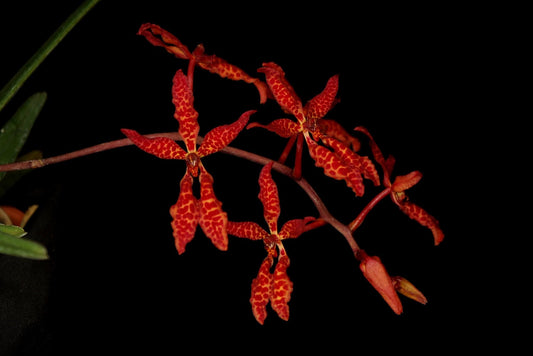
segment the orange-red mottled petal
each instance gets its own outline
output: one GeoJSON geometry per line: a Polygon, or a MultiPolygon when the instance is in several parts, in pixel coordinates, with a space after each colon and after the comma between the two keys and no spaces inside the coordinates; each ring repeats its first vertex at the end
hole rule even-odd
{"type": "Polygon", "coordinates": [[[257,277],[252,281],[251,296],[250,301],[252,308],[253,315],[262,326],[267,315],[266,307],[269,302],[272,288],[273,275],[270,272],[273,262],[273,258],[272,254],[269,254],[262,263],[257,277]]]}
{"type": "Polygon", "coordinates": [[[270,234],[263,229],[260,225],[254,222],[236,222],[228,221],[226,230],[228,234],[238,237],[243,238],[254,240],[262,240],[269,237],[270,234]]]}
{"type": "Polygon", "coordinates": [[[301,101],[292,87],[285,78],[285,74],[280,66],[272,62],[268,63],[263,63],[263,67],[258,69],[258,72],[264,73],[266,77],[266,81],[275,99],[285,112],[293,114],[301,125],[306,122],[301,101]]]}
{"type": "Polygon", "coordinates": [[[139,29],[137,34],[145,37],[152,45],[161,47],[165,48],[168,52],[172,54],[178,58],[185,59],[191,59],[191,54],[187,48],[172,34],[155,24],[145,23],[139,29]]]}
{"type": "Polygon", "coordinates": [[[201,187],[201,196],[199,202],[199,208],[200,214],[199,223],[206,236],[210,239],[215,246],[222,251],[226,251],[228,246],[228,240],[226,228],[227,222],[227,214],[222,209],[222,203],[218,201],[214,193],[213,186],[213,178],[205,169],[201,164],[200,167],[200,174],[199,178],[201,187]]]}
{"type": "Polygon", "coordinates": [[[176,142],[169,138],[164,137],[152,138],[148,138],[143,136],[134,130],[126,129],[121,129],[121,132],[126,136],[138,147],[142,150],[159,158],[166,159],[185,159],[186,153],[176,142]]]}
{"type": "Polygon", "coordinates": [[[231,143],[244,128],[248,122],[251,115],[257,111],[254,110],[250,110],[243,113],[238,120],[231,124],[219,126],[213,129],[206,134],[203,141],[198,150],[199,157],[204,157],[208,155],[219,151],[231,143]]]}
{"type": "Polygon", "coordinates": [[[326,145],[334,149],[335,153],[340,157],[343,162],[353,167],[359,171],[363,174],[365,178],[371,180],[375,186],[380,186],[380,180],[379,175],[373,163],[369,158],[364,156],[360,156],[354,152],[346,145],[340,141],[334,138],[330,137],[323,137],[322,142],[326,145]]]}
{"type": "Polygon", "coordinates": [[[187,148],[188,152],[192,152],[196,151],[196,141],[199,130],[199,126],[197,120],[198,114],[193,105],[194,97],[187,78],[180,68],[176,73],[173,79],[172,94],[172,101],[175,106],[175,112],[174,116],[179,123],[179,132],[183,139],[187,148]]]}
{"type": "Polygon", "coordinates": [[[412,219],[416,220],[417,222],[431,230],[434,238],[434,244],[437,245],[441,243],[444,238],[444,234],[440,227],[437,219],[436,219],[419,206],[409,201],[405,201],[400,204],[401,210],[412,219]]]}
{"type": "Polygon", "coordinates": [[[359,151],[360,147],[360,141],[356,138],[350,135],[340,124],[333,120],[325,119],[318,120],[319,129],[322,135],[332,137],[342,142],[350,147],[355,152],[359,151]]]}
{"type": "Polygon", "coordinates": [[[290,263],[289,259],[281,244],[277,244],[280,249],[279,258],[274,271],[272,284],[272,288],[270,300],[272,309],[277,313],[280,318],[286,321],[289,319],[289,309],[288,302],[290,301],[293,288],[293,284],[287,275],[286,271],[290,263]]]}
{"type": "Polygon", "coordinates": [[[402,192],[408,189],[409,189],[418,183],[422,177],[422,173],[418,171],[414,171],[406,175],[396,177],[392,185],[392,191],[397,192],[402,192]]]}
{"type": "Polygon", "coordinates": [[[263,210],[265,219],[269,227],[271,233],[277,234],[278,230],[277,224],[280,213],[280,204],[277,186],[274,181],[271,174],[271,169],[274,162],[270,162],[262,168],[259,179],[260,191],[258,196],[263,205],[263,210]]]}
{"type": "Polygon", "coordinates": [[[172,216],[173,220],[171,224],[173,231],[173,235],[175,239],[175,245],[179,254],[185,253],[185,247],[194,237],[200,214],[197,205],[196,199],[193,195],[192,187],[193,181],[193,177],[186,173],[180,183],[180,194],[177,203],[170,208],[170,215],[172,216]]]}
{"type": "Polygon", "coordinates": [[[247,130],[256,127],[260,127],[268,130],[275,133],[284,138],[288,138],[297,134],[302,131],[302,126],[289,119],[283,118],[282,119],[278,119],[271,122],[270,124],[264,125],[257,123],[252,123],[247,126],[247,130]]]}
{"type": "Polygon", "coordinates": [[[265,103],[268,97],[268,88],[265,83],[258,79],[250,76],[240,68],[214,55],[202,55],[195,59],[200,67],[218,75],[223,78],[226,78],[237,81],[243,81],[255,85],[260,95],[260,102],[265,103]]]}
{"type": "Polygon", "coordinates": [[[282,227],[279,236],[280,239],[295,238],[301,235],[304,231],[307,224],[311,222],[317,220],[313,217],[306,217],[303,219],[295,219],[287,221],[282,227]]]}
{"type": "Polygon", "coordinates": [[[360,269],[365,277],[380,294],[391,308],[396,314],[402,314],[403,308],[395,289],[391,278],[379,258],[375,256],[369,256],[363,251],[361,251],[361,258],[360,269]]]}
{"type": "Polygon", "coordinates": [[[324,173],[329,177],[339,180],[345,180],[347,186],[351,188],[357,196],[362,196],[364,193],[364,186],[362,176],[358,170],[345,164],[337,155],[325,147],[319,145],[309,137],[306,134],[306,141],[308,145],[310,155],[315,162],[315,165],[324,169],[324,173]]]}
{"type": "Polygon", "coordinates": [[[316,119],[320,119],[324,117],[330,110],[336,102],[335,98],[338,90],[339,80],[339,76],[334,74],[328,81],[323,91],[312,99],[306,104],[304,108],[304,112],[308,120],[316,119]]]}
{"type": "Polygon", "coordinates": [[[375,160],[381,166],[384,171],[384,175],[385,185],[390,185],[390,180],[391,168],[387,164],[382,152],[379,147],[370,133],[365,127],[360,126],[353,129],[356,131],[359,131],[366,135],[369,139],[369,144],[375,160]]]}

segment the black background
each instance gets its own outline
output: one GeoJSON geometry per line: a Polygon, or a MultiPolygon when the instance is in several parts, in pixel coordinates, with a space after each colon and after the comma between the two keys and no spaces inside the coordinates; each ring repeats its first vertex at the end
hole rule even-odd
{"type": "MultiPolygon", "coordinates": [[[[265,255],[262,243],[230,237],[228,252],[217,251],[200,230],[181,257],[174,249],[168,208],[177,201],[184,163],[159,160],[131,146],[40,169],[26,176],[1,202],[21,207],[39,203],[39,210],[27,228],[30,237],[43,242],[49,249],[51,260],[38,262],[0,256],[0,355],[100,351],[169,350],[174,353],[187,350],[255,352],[259,350],[292,351],[323,346],[331,350],[400,349],[429,352],[446,347],[479,347],[483,321],[476,292],[479,285],[479,266],[470,262],[482,253],[469,249],[483,238],[475,233],[472,210],[475,162],[481,148],[471,144],[471,134],[484,135],[477,128],[480,69],[477,55],[487,31],[476,19],[484,14],[476,9],[390,6],[365,7],[347,2],[289,7],[285,4],[228,3],[126,2],[106,0],[97,5],[52,53],[0,115],[3,123],[30,94],[45,90],[49,97],[24,150],[39,149],[49,157],[122,137],[119,128],[131,128],[143,133],[176,131],[170,92],[173,73],[187,65],[135,34],[143,22],[156,23],[174,34],[191,49],[203,42],[207,53],[218,55],[256,77],[262,62],[273,61],[284,67],[288,79],[304,102],[320,92],[331,75],[340,74],[340,103],[327,115],[349,129],[363,124],[372,132],[385,154],[395,155],[397,175],[420,169],[425,178],[408,193],[411,199],[439,219],[447,238],[434,248],[430,231],[404,216],[388,199],[379,204],[354,236],[368,254],[380,256],[392,275],[402,275],[417,285],[430,300],[426,307],[403,298],[404,314],[397,317],[365,280],[344,239],[333,228],[323,227],[284,244],[292,261],[288,273],[294,284],[288,323],[280,320],[271,309],[263,327],[254,320],[249,303],[250,285],[265,255]]],[[[6,82],[80,2],[68,1],[21,1],[0,9],[2,32],[0,84],[6,82]]],[[[261,106],[254,86],[226,80],[197,68],[195,75],[195,106],[200,115],[201,135],[218,125],[234,122],[246,109],[260,110],[250,120],[267,123],[284,115],[273,101],[261,106]]],[[[257,179],[261,166],[218,153],[203,161],[215,180],[215,191],[231,220],[263,222],[257,179]]],[[[356,199],[344,183],[325,178],[304,152],[304,174],[338,220],[348,223],[379,190],[368,184],[365,197],[356,199]]],[[[290,179],[274,174],[280,193],[282,212],[280,221],[317,214],[310,200],[290,179]]],[[[242,133],[231,145],[277,159],[286,140],[259,129],[242,133]]]]}

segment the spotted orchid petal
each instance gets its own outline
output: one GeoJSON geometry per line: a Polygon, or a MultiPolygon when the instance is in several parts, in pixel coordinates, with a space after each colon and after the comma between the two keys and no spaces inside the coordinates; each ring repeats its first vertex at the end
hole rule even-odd
{"type": "Polygon", "coordinates": [[[269,233],[264,230],[260,225],[254,222],[236,222],[228,221],[226,231],[227,229],[227,233],[237,237],[250,239],[253,240],[261,240],[265,239],[269,237],[269,233]]]}
{"type": "Polygon", "coordinates": [[[345,164],[336,154],[325,147],[319,145],[307,135],[305,136],[310,155],[315,162],[316,166],[324,169],[324,173],[329,177],[339,180],[345,180],[347,186],[351,188],[357,196],[362,196],[364,193],[364,186],[361,174],[358,170],[345,164]]]}
{"type": "Polygon", "coordinates": [[[338,89],[339,81],[339,76],[334,74],[328,81],[323,91],[312,99],[306,104],[304,108],[304,112],[308,120],[315,120],[323,118],[330,110],[336,102],[336,97],[338,89]]]}
{"type": "Polygon", "coordinates": [[[188,49],[173,35],[159,26],[154,24],[144,23],[139,29],[137,34],[145,37],[152,45],[161,47],[165,48],[168,52],[181,59],[191,59],[192,56],[188,49]]]}
{"type": "Polygon", "coordinates": [[[179,132],[183,139],[187,148],[188,152],[192,152],[196,151],[196,141],[199,130],[198,119],[198,114],[193,105],[194,97],[186,75],[180,70],[178,70],[173,78],[172,95],[172,101],[175,106],[175,112],[174,116],[179,123],[179,132]]]}
{"type": "Polygon", "coordinates": [[[270,272],[273,262],[273,255],[269,253],[262,263],[257,276],[252,282],[251,295],[250,301],[252,308],[253,315],[262,326],[267,315],[266,307],[270,300],[271,292],[272,288],[273,276],[270,272]]]}
{"type": "Polygon", "coordinates": [[[291,238],[296,238],[302,234],[305,230],[307,224],[316,220],[314,217],[306,217],[303,219],[295,219],[287,221],[282,227],[279,236],[280,240],[291,238]]]}
{"type": "Polygon", "coordinates": [[[199,157],[204,157],[208,155],[219,151],[231,143],[244,128],[248,122],[251,115],[257,111],[254,110],[250,110],[243,113],[238,120],[231,124],[219,126],[213,129],[206,134],[203,141],[198,150],[199,157]]]}
{"type": "Polygon", "coordinates": [[[342,142],[346,145],[350,147],[353,152],[358,152],[360,148],[360,141],[356,138],[352,136],[337,122],[333,120],[325,119],[318,120],[319,129],[322,135],[332,137],[342,142]]]}
{"type": "Polygon", "coordinates": [[[360,156],[354,152],[346,145],[340,141],[334,138],[330,137],[323,137],[322,142],[326,145],[332,148],[335,152],[341,159],[345,163],[353,167],[362,173],[365,178],[371,180],[375,186],[380,186],[380,180],[379,175],[373,163],[368,157],[360,156]]]}
{"type": "Polygon", "coordinates": [[[444,238],[444,233],[440,228],[438,220],[433,217],[422,208],[415,204],[409,201],[404,201],[400,203],[400,209],[407,215],[412,219],[416,221],[420,224],[430,229],[433,235],[434,239],[434,244],[439,245],[444,238]]]}
{"type": "Polygon", "coordinates": [[[275,133],[284,138],[288,138],[297,134],[302,131],[302,126],[289,119],[283,118],[282,119],[278,119],[271,122],[270,124],[264,125],[257,123],[252,123],[247,126],[247,130],[252,128],[257,127],[263,128],[275,133]]]}
{"type": "Polygon", "coordinates": [[[392,166],[388,165],[379,147],[370,133],[365,127],[360,126],[353,129],[366,135],[369,139],[369,143],[374,159],[382,168],[384,172],[384,182],[385,186],[390,186],[390,176],[392,172],[392,166]]]}
{"type": "Polygon", "coordinates": [[[274,162],[270,162],[262,168],[259,179],[260,191],[258,196],[263,205],[264,217],[269,227],[271,233],[278,233],[278,228],[277,224],[281,209],[280,208],[280,204],[277,186],[272,178],[271,169],[274,162]]]}
{"type": "Polygon", "coordinates": [[[365,277],[379,293],[396,314],[401,314],[403,310],[402,306],[393,284],[392,280],[378,256],[369,256],[363,251],[360,252],[361,258],[360,269],[365,277]]]}
{"type": "Polygon", "coordinates": [[[266,84],[260,80],[252,77],[238,67],[225,61],[225,60],[214,55],[201,55],[196,59],[197,63],[200,67],[218,75],[223,78],[226,78],[237,81],[243,81],[255,85],[260,95],[260,103],[265,103],[269,95],[269,90],[266,84]]]}
{"type": "Polygon", "coordinates": [[[303,124],[306,120],[304,114],[302,103],[292,87],[285,78],[285,74],[280,66],[272,62],[267,63],[263,63],[263,67],[259,68],[258,71],[264,73],[266,77],[266,81],[275,99],[285,112],[290,113],[295,116],[300,124],[303,124]]]}
{"type": "Polygon", "coordinates": [[[170,208],[170,215],[172,216],[173,220],[171,224],[173,231],[173,235],[175,239],[175,245],[178,252],[180,254],[184,253],[186,245],[193,239],[200,216],[200,211],[198,210],[197,201],[193,194],[192,188],[193,182],[193,177],[189,174],[187,172],[180,182],[180,194],[177,203],[170,208]]]}
{"type": "Polygon", "coordinates": [[[392,185],[392,191],[397,192],[402,192],[409,189],[418,183],[422,177],[422,173],[418,171],[414,171],[406,175],[396,177],[392,185]]]}
{"type": "Polygon", "coordinates": [[[222,209],[222,204],[216,197],[213,188],[213,178],[205,169],[201,164],[200,167],[200,175],[199,177],[201,189],[201,196],[198,202],[200,214],[199,223],[205,234],[219,250],[226,251],[228,246],[228,240],[226,228],[227,224],[227,214],[222,209]]]}
{"type": "Polygon", "coordinates": [[[281,319],[287,321],[289,318],[289,309],[288,302],[290,301],[293,288],[293,284],[287,275],[286,271],[290,264],[289,258],[281,244],[277,244],[280,251],[277,263],[273,274],[271,295],[270,300],[272,309],[276,312],[281,319]]]}
{"type": "Polygon", "coordinates": [[[169,138],[164,137],[148,138],[140,134],[134,130],[126,129],[121,129],[121,132],[131,140],[138,148],[159,158],[166,159],[185,159],[187,154],[176,142],[169,138]]]}

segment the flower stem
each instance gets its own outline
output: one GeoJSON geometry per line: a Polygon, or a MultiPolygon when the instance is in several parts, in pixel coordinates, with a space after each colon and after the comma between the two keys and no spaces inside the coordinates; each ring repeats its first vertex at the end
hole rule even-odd
{"type": "MultiPolygon", "coordinates": [[[[350,246],[356,258],[358,258],[360,249],[353,237],[350,227],[337,220],[328,210],[316,191],[304,178],[296,179],[293,175],[292,169],[280,163],[274,162],[273,167],[274,170],[294,180],[308,195],[318,211],[321,219],[335,228],[338,232],[342,234],[350,246]]],[[[53,157],[42,159],[32,160],[0,165],[0,172],[40,168],[52,164],[58,163],[100,152],[106,151],[111,149],[133,145],[130,139],[126,138],[100,144],[76,151],[53,157]]],[[[224,153],[263,165],[267,164],[273,160],[269,158],[229,146],[228,146],[219,151],[224,153]]],[[[160,133],[144,135],[149,138],[160,137],[166,137],[175,140],[182,140],[181,136],[175,131],[170,133],[160,133]]],[[[203,138],[199,136],[198,143],[202,142],[203,138]]]]}
{"type": "Polygon", "coordinates": [[[353,221],[349,224],[349,228],[351,232],[354,232],[362,223],[370,211],[375,207],[377,203],[390,194],[391,188],[387,187],[369,202],[365,207],[353,221]]]}

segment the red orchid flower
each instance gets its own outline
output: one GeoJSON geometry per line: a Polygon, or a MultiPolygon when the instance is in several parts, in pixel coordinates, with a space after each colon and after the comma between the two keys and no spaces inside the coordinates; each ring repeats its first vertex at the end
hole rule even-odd
{"type": "Polygon", "coordinates": [[[189,68],[188,72],[189,78],[189,83],[192,89],[192,79],[193,67],[197,65],[205,69],[222,77],[237,81],[244,81],[255,85],[260,95],[260,103],[265,103],[270,94],[268,88],[265,83],[258,79],[250,76],[241,69],[214,55],[208,55],[204,54],[204,47],[200,43],[192,53],[181,43],[177,37],[155,24],[145,23],[138,29],[138,35],[144,36],[152,45],[162,47],[177,58],[189,60],[189,68]]]}
{"type": "Polygon", "coordinates": [[[227,222],[227,232],[232,235],[253,240],[262,240],[268,253],[261,266],[258,275],[253,281],[250,301],[253,314],[257,321],[262,325],[267,315],[266,307],[270,301],[272,309],[273,309],[282,320],[289,320],[289,309],[288,305],[293,287],[291,282],[286,272],[290,262],[281,240],[297,237],[306,230],[307,224],[316,219],[312,217],[291,220],[285,223],[279,232],[278,227],[278,220],[280,213],[280,204],[277,186],[272,178],[271,171],[274,162],[270,162],[261,169],[259,180],[260,189],[259,198],[263,205],[265,219],[269,228],[269,233],[258,224],[253,222],[227,222]],[[269,272],[273,266],[275,257],[279,258],[273,273],[269,272]]]}
{"type": "Polygon", "coordinates": [[[355,130],[364,133],[369,139],[370,145],[374,158],[383,169],[384,181],[384,185],[390,189],[390,196],[393,202],[408,216],[422,225],[430,229],[433,235],[435,245],[440,244],[444,238],[444,233],[440,228],[438,220],[433,217],[422,208],[410,201],[406,195],[405,191],[417,184],[422,177],[422,173],[418,171],[414,171],[406,175],[396,177],[391,184],[391,177],[395,162],[394,157],[389,156],[386,160],[374,139],[365,127],[356,127],[355,130]]]}
{"type": "Polygon", "coordinates": [[[180,194],[177,203],[169,209],[173,220],[171,224],[177,250],[181,254],[185,251],[185,247],[193,239],[198,223],[206,235],[219,250],[227,250],[228,240],[226,231],[227,215],[221,208],[222,204],[215,196],[213,188],[213,179],[203,166],[201,158],[225,148],[246,125],[253,110],[243,113],[239,119],[232,124],[216,127],[206,134],[203,141],[198,149],[196,144],[199,128],[197,120],[198,114],[193,106],[193,94],[187,78],[179,69],[174,77],[172,90],[173,100],[175,107],[175,117],[179,124],[179,132],[186,146],[186,150],[169,138],[148,138],[141,135],[134,130],[122,129],[123,133],[140,149],[159,158],[185,160],[187,165],[187,170],[180,183],[180,194]],[[201,195],[199,200],[194,197],[192,187],[194,177],[199,177],[201,189],[201,195]]]}
{"type": "Polygon", "coordinates": [[[350,135],[335,121],[323,119],[324,117],[337,102],[336,96],[338,89],[338,75],[332,76],[328,81],[323,91],[312,99],[304,106],[292,87],[286,79],[282,68],[274,63],[265,63],[258,71],[265,74],[267,83],[275,99],[284,111],[291,114],[296,118],[297,122],[284,118],[275,120],[266,126],[256,123],[249,124],[247,128],[260,127],[270,130],[283,137],[290,139],[279,161],[283,163],[293,145],[297,140],[297,148],[295,164],[293,175],[297,178],[301,177],[301,166],[302,142],[304,138],[309,150],[310,155],[314,159],[316,166],[323,168],[326,175],[335,179],[344,180],[357,196],[362,196],[364,192],[363,177],[371,180],[376,185],[380,184],[379,176],[372,162],[366,157],[359,156],[356,152],[359,148],[359,141],[350,135]],[[326,147],[319,144],[319,139],[326,147]]]}

